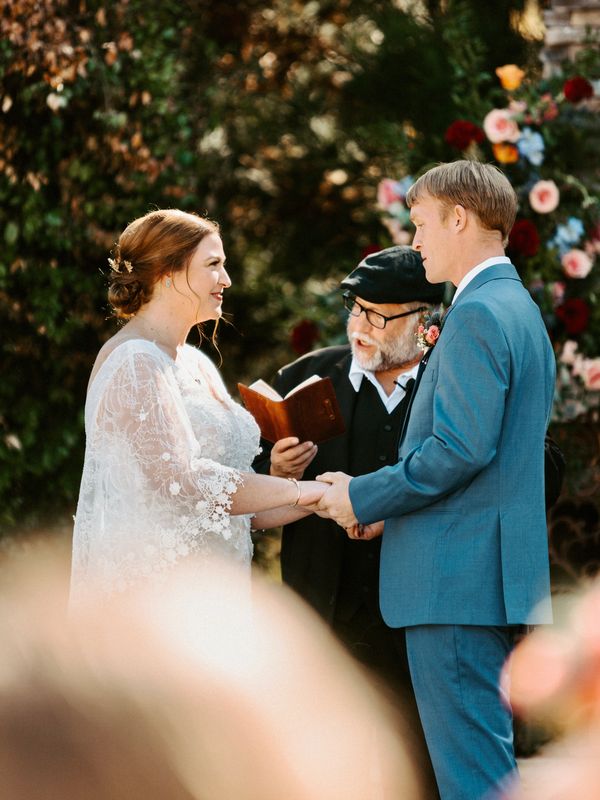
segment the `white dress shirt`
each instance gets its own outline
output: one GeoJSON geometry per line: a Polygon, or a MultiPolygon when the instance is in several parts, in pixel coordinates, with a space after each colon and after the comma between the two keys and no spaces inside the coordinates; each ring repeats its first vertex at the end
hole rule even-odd
{"type": "Polygon", "coordinates": [[[405,395],[404,387],[410,378],[416,378],[419,365],[418,363],[413,367],[405,372],[400,373],[396,380],[400,383],[395,385],[393,392],[388,396],[383,387],[376,378],[374,373],[361,367],[353,356],[350,368],[349,375],[349,379],[355,391],[359,391],[363,378],[366,378],[376,389],[389,415],[393,411],[402,400],[405,395]]]}

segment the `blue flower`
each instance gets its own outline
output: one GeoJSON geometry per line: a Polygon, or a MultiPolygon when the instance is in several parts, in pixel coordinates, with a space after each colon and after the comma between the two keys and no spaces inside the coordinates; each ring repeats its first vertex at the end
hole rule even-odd
{"type": "Polygon", "coordinates": [[[405,197],[410,187],[415,181],[415,179],[409,175],[396,182],[397,186],[398,193],[403,197],[405,197]]]}
{"type": "Polygon", "coordinates": [[[520,154],[535,166],[539,166],[543,163],[545,146],[543,138],[541,134],[532,130],[531,128],[525,127],[522,131],[520,137],[517,142],[517,147],[520,154]]]}
{"type": "Polygon", "coordinates": [[[558,225],[554,237],[548,241],[548,247],[556,247],[562,256],[575,245],[579,243],[585,232],[585,228],[583,223],[579,218],[573,217],[569,217],[566,223],[558,225]]]}

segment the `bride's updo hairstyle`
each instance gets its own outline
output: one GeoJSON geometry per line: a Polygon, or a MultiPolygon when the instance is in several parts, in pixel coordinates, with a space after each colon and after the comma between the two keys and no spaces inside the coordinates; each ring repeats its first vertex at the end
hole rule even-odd
{"type": "Polygon", "coordinates": [[[120,236],[109,260],[110,268],[108,298],[116,317],[127,319],[134,315],[151,298],[155,285],[163,277],[186,269],[193,254],[204,237],[212,233],[220,233],[217,223],[195,214],[175,209],[153,210],[129,224],[120,236]]]}

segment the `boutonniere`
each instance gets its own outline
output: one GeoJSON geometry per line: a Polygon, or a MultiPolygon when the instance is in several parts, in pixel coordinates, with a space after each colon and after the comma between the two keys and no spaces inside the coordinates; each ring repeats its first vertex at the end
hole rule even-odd
{"type": "Polygon", "coordinates": [[[421,321],[417,329],[416,337],[418,346],[424,351],[426,351],[434,346],[439,338],[442,326],[443,309],[441,307],[431,312],[426,313],[422,316],[421,321]]]}

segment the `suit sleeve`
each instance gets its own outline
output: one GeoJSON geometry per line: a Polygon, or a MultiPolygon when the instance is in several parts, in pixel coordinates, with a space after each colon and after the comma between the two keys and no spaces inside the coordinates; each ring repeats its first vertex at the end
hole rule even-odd
{"type": "MultiPolygon", "coordinates": [[[[471,481],[495,456],[501,432],[510,378],[510,351],[504,334],[497,320],[485,304],[470,303],[467,308],[455,308],[438,343],[437,375],[433,397],[432,433],[395,465],[352,479],[350,486],[350,497],[354,512],[361,523],[368,523],[412,512],[434,503],[471,481]]],[[[423,377],[431,367],[431,359],[423,377]]]]}

